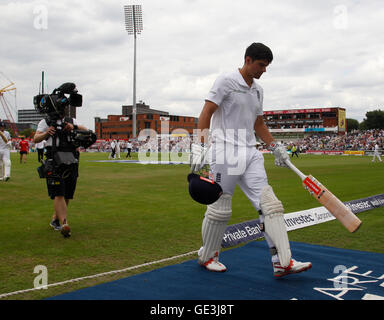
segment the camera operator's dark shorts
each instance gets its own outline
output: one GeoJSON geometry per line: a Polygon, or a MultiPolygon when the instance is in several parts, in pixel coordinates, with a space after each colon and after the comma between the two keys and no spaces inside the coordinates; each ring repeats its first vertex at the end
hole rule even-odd
{"type": "Polygon", "coordinates": [[[52,200],[53,199],[57,196],[64,196],[65,199],[73,199],[74,194],[76,187],[77,180],[77,176],[71,176],[67,178],[46,178],[48,193],[48,194],[52,200]]]}
{"type": "Polygon", "coordinates": [[[20,151],[20,153],[19,151],[20,155],[27,154],[27,152],[25,151],[20,151]]]}

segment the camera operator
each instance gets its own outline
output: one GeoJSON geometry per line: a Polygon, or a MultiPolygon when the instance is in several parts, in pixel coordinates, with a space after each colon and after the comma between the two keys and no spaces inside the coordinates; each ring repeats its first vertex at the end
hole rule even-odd
{"type": "Polygon", "coordinates": [[[78,150],[79,146],[86,148],[91,145],[96,141],[96,135],[85,127],[77,123],[76,119],[65,117],[65,108],[70,105],[78,107],[82,105],[82,96],[78,94],[74,83],[65,83],[49,95],[39,95],[34,97],[34,102],[36,110],[48,116],[39,122],[34,138],[34,142],[38,143],[46,139],[46,160],[42,162],[42,166],[38,168],[39,178],[46,178],[47,187],[49,196],[54,202],[54,212],[50,226],[56,230],[61,230],[61,234],[66,238],[71,236],[71,230],[68,223],[67,214],[67,210],[69,202],[73,198],[76,186],[78,175],[79,152],[78,150]],[[69,98],[65,95],[68,94],[69,98]]]}
{"type": "MultiPolygon", "coordinates": [[[[67,217],[67,209],[70,199],[73,199],[78,175],[77,168],[66,177],[48,177],[46,178],[49,197],[54,200],[54,213],[50,225],[56,230],[60,230],[64,237],[70,236],[70,230],[67,217]]],[[[53,138],[57,132],[57,128],[48,125],[45,119],[42,119],[39,123],[36,133],[34,137],[34,142],[37,143],[46,140],[46,159],[53,159],[52,148],[53,138]]],[[[57,125],[64,125],[62,131],[64,134],[69,133],[75,129],[87,130],[87,128],[78,124],[76,119],[72,119],[73,123],[65,122],[63,118],[57,121],[57,125]]],[[[79,154],[75,147],[72,149],[76,159],[79,159],[79,154]]],[[[59,146],[57,150],[61,150],[59,137],[56,137],[56,144],[59,146]]]]}

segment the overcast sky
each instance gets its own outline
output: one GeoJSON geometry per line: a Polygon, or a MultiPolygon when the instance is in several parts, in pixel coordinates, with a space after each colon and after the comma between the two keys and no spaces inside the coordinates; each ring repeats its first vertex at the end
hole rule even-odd
{"type": "MultiPolygon", "coordinates": [[[[326,0],[322,1],[312,0],[148,0],[134,1],[106,0],[14,1],[0,0],[0,86],[12,80],[17,88],[16,101],[18,109],[33,109],[32,98],[38,93],[43,69],[46,77],[46,89],[50,92],[64,82],[74,82],[83,96],[83,107],[78,108],[78,121],[94,130],[94,117],[105,117],[109,114],[121,114],[122,104],[132,104],[133,80],[133,36],[128,36],[124,24],[124,5],[142,4],[144,30],[137,40],[137,101],[142,100],[153,108],[163,110],[176,115],[198,116],[208,92],[217,76],[224,72],[230,72],[242,66],[245,48],[253,42],[261,42],[269,46],[274,54],[273,62],[258,82],[264,89],[264,110],[269,110],[337,106],[347,108],[347,117],[362,121],[367,111],[384,108],[384,4],[382,0],[326,0]]],[[[0,105],[0,118],[5,117],[0,105]]],[[[15,104],[11,95],[8,102],[15,104]]]]}

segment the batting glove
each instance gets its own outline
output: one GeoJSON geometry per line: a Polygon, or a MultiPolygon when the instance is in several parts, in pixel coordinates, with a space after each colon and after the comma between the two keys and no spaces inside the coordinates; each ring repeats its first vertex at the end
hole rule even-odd
{"type": "Polygon", "coordinates": [[[278,166],[284,167],[288,167],[288,165],[286,163],[287,159],[289,162],[289,156],[287,152],[285,147],[281,144],[279,144],[271,143],[269,146],[269,150],[274,154],[275,158],[275,165],[278,166]]]}
{"type": "Polygon", "coordinates": [[[193,172],[197,172],[201,170],[202,168],[206,163],[206,156],[208,152],[208,148],[203,145],[204,144],[199,144],[193,143],[191,146],[190,163],[191,171],[193,172]]]}
{"type": "Polygon", "coordinates": [[[10,141],[8,141],[6,145],[6,146],[10,151],[12,148],[12,142],[10,141]]]}

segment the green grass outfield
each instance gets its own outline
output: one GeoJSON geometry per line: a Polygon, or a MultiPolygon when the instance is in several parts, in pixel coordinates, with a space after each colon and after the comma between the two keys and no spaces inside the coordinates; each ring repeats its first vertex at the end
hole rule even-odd
{"type": "MultiPolygon", "coordinates": [[[[39,180],[36,169],[38,165],[36,153],[29,154],[27,164],[20,164],[16,153],[12,153],[12,178],[8,183],[0,182],[0,294],[32,288],[36,275],[33,269],[39,264],[47,267],[49,284],[134,266],[198,250],[201,244],[200,230],[205,207],[193,201],[188,194],[186,177],[189,172],[189,165],[152,165],[93,162],[89,160],[107,160],[108,153],[81,153],[80,175],[75,196],[69,207],[69,220],[72,230],[72,238],[64,239],[60,233],[51,229],[49,223],[53,210],[53,203],[48,197],[44,178],[39,180]]],[[[384,163],[371,163],[371,157],[351,156],[320,156],[302,155],[292,162],[305,173],[315,176],[343,201],[351,200],[384,193],[384,163]]],[[[358,214],[363,224],[357,233],[351,234],[337,221],[330,222],[289,232],[290,240],[337,247],[384,253],[384,207],[358,214]]],[[[265,155],[265,165],[270,183],[283,203],[287,213],[321,206],[302,187],[299,179],[290,169],[275,167],[272,155],[265,155]]],[[[192,255],[183,258],[134,270],[21,294],[13,295],[4,299],[39,299],[110,281],[197,257],[192,255]]],[[[257,213],[238,187],[233,197],[233,214],[230,224],[258,218],[257,213]]]]}

